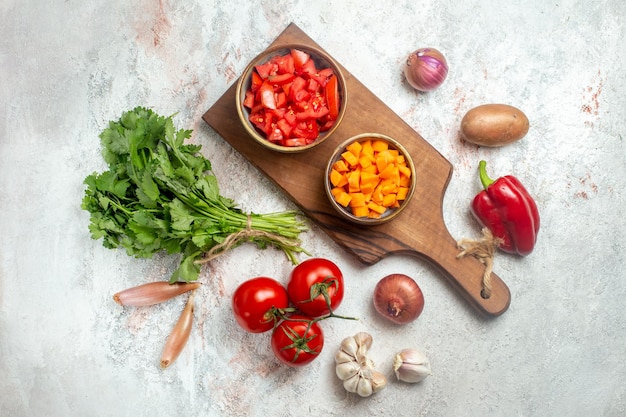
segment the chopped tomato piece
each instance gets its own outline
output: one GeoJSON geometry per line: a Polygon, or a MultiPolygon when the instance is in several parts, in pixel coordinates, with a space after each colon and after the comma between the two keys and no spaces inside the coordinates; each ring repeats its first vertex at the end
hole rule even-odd
{"type": "Polygon", "coordinates": [[[293,135],[296,137],[301,137],[305,139],[316,139],[319,134],[319,128],[315,120],[308,120],[306,121],[299,122],[293,130],[293,135]]]}
{"type": "Polygon", "coordinates": [[[246,90],[245,97],[243,103],[244,106],[251,109],[254,105],[255,98],[255,94],[250,90],[248,90],[247,92],[246,90]]]}
{"type": "Polygon", "coordinates": [[[263,64],[256,65],[255,68],[259,75],[263,80],[267,79],[270,75],[276,74],[278,67],[276,64],[271,61],[270,61],[263,64]]]}
{"type": "Polygon", "coordinates": [[[295,70],[300,70],[306,62],[308,62],[310,58],[310,55],[303,51],[296,49],[291,49],[291,51],[290,55],[293,57],[295,70]]]}
{"type": "Polygon", "coordinates": [[[288,108],[285,114],[284,115],[284,120],[286,120],[291,126],[295,126],[295,125],[297,121],[297,117],[295,112],[292,108],[288,108]]]}
{"type": "Polygon", "coordinates": [[[277,65],[277,70],[278,74],[293,74],[295,70],[295,63],[294,58],[289,54],[285,54],[287,55],[279,56],[275,57],[275,61],[277,65]]]}
{"type": "Polygon", "coordinates": [[[285,146],[293,147],[300,146],[304,146],[310,143],[306,139],[302,138],[291,138],[283,140],[285,146]]]}
{"type": "Polygon", "coordinates": [[[275,93],[275,100],[277,109],[284,109],[287,103],[287,98],[286,94],[282,91],[275,93]]]}
{"type": "Polygon", "coordinates": [[[254,92],[258,91],[263,82],[263,80],[259,74],[255,71],[253,71],[251,77],[251,84],[250,89],[253,93],[254,92]]]}
{"type": "Polygon", "coordinates": [[[272,142],[279,142],[283,140],[284,138],[283,133],[278,127],[274,127],[276,128],[271,129],[270,133],[267,135],[267,139],[272,142]]]}
{"type": "Polygon", "coordinates": [[[329,111],[329,115],[333,120],[337,118],[339,113],[340,99],[339,100],[338,82],[337,77],[334,75],[329,78],[328,82],[325,87],[325,94],[329,111]]]}
{"type": "Polygon", "coordinates": [[[309,91],[313,93],[317,92],[318,91],[320,87],[320,83],[317,82],[314,78],[310,78],[308,82],[307,89],[309,91]]]}
{"type": "Polygon", "coordinates": [[[316,74],[318,71],[315,65],[315,62],[311,59],[310,59],[304,63],[299,70],[298,70],[300,74],[305,74],[309,75],[316,74]]]}
{"type": "Polygon", "coordinates": [[[268,81],[274,84],[284,84],[290,82],[295,78],[295,74],[293,73],[284,73],[286,74],[281,74],[271,75],[268,77],[268,81]]]}
{"type": "Polygon", "coordinates": [[[293,129],[293,125],[289,123],[286,119],[282,118],[284,119],[279,119],[276,124],[277,126],[282,132],[285,137],[290,137],[291,133],[293,129]]]}
{"type": "Polygon", "coordinates": [[[272,85],[269,81],[264,81],[260,88],[260,96],[261,102],[263,106],[269,109],[276,109],[276,101],[274,95],[274,90],[272,85]]]}

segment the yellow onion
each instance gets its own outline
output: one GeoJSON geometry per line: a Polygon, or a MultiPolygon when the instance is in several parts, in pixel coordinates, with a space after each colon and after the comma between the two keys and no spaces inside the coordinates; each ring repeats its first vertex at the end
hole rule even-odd
{"type": "Polygon", "coordinates": [[[404,71],[407,80],[410,85],[417,90],[424,92],[430,91],[436,89],[443,83],[447,76],[448,72],[448,65],[446,60],[442,53],[434,48],[421,48],[411,53],[407,59],[404,71]]]}

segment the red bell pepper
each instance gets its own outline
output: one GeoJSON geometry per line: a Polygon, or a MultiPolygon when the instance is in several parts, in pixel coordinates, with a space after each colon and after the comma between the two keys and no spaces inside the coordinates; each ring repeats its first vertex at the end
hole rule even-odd
{"type": "Polygon", "coordinates": [[[495,237],[502,239],[500,247],[504,252],[515,253],[525,256],[532,252],[535,245],[540,224],[539,213],[536,204],[525,188],[517,178],[509,175],[493,180],[486,174],[486,161],[479,161],[479,174],[484,190],[474,197],[471,207],[472,213],[483,227],[487,227],[495,237]]]}

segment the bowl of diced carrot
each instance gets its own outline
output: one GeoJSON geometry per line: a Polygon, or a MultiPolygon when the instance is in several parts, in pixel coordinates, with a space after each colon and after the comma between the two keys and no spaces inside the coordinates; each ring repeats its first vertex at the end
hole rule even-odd
{"type": "Polygon", "coordinates": [[[375,133],[365,133],[350,138],[337,147],[327,164],[325,176],[325,190],[332,205],[341,217],[355,223],[365,225],[377,225],[392,220],[406,207],[415,190],[414,164],[408,151],[396,140],[386,135],[375,133]]]}
{"type": "Polygon", "coordinates": [[[347,94],[345,79],[339,66],[330,56],[321,50],[307,45],[289,44],[269,48],[251,61],[245,69],[236,86],[236,105],[240,120],[248,134],[261,145],[272,150],[285,153],[301,152],[319,145],[335,132],[342,120],[346,110],[347,94]]]}

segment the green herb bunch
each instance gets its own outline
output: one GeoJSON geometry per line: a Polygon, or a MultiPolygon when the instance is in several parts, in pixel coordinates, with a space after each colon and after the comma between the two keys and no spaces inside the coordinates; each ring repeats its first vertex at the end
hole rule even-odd
{"type": "Polygon", "coordinates": [[[308,228],[298,219],[296,210],[265,214],[247,214],[235,206],[234,201],[220,195],[217,179],[211,172],[211,162],[200,153],[201,145],[183,144],[191,134],[192,130],[176,130],[171,116],[163,117],[144,107],[138,107],[123,114],[119,121],[112,121],[100,135],[103,157],[109,167],[108,171],[88,175],[84,182],[87,186],[81,207],[90,212],[90,231],[93,239],[103,238],[103,245],[108,248],[124,248],[128,255],[140,258],[150,258],[160,250],[172,254],[182,254],[181,262],[169,282],[197,280],[204,254],[211,251],[220,253],[248,240],[263,249],[270,245],[283,250],[291,261],[296,264],[295,253],[306,252],[300,245],[299,234],[308,228]]]}

